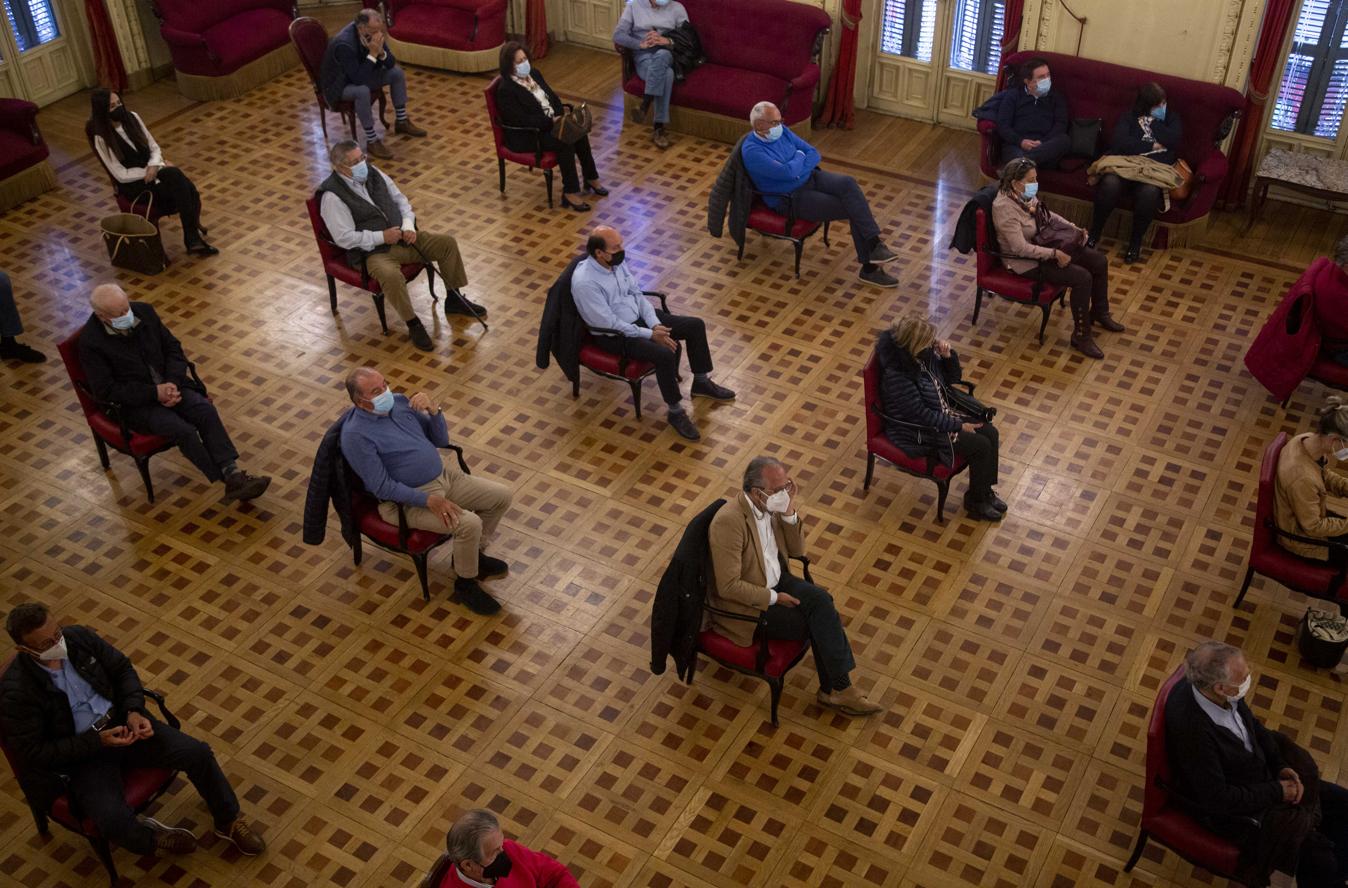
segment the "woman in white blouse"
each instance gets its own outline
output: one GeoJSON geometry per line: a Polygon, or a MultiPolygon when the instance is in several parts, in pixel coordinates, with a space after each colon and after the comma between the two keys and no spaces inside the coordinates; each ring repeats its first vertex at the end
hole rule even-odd
{"type": "Polygon", "coordinates": [[[180,169],[164,160],[160,148],[139,116],[125,107],[118,93],[100,89],[94,91],[91,98],[91,116],[86,125],[86,132],[97,154],[117,184],[118,191],[130,200],[148,191],[153,192],[154,206],[162,212],[179,214],[184,233],[184,241],[188,252],[199,255],[215,255],[219,251],[205,241],[206,229],[200,222],[201,206],[200,195],[192,182],[180,169]]]}
{"type": "Polygon", "coordinates": [[[600,182],[587,135],[568,145],[551,135],[555,121],[563,112],[563,104],[538,70],[533,68],[527,51],[520,43],[512,41],[503,46],[500,55],[500,82],[496,91],[496,105],[501,124],[505,127],[504,142],[511,151],[531,153],[538,149],[556,152],[563,182],[562,206],[577,211],[588,211],[592,207],[581,199],[581,185],[574,162],[579,159],[585,182],[584,193],[601,197],[609,193],[600,182]]]}

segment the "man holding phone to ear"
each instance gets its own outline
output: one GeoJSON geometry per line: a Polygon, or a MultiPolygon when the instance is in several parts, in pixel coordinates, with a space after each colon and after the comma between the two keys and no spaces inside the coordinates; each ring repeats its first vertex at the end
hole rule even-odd
{"type": "Polygon", "coordinates": [[[6,629],[19,651],[0,678],[0,728],[20,767],[19,780],[27,799],[43,812],[66,791],[109,841],[138,854],[185,853],[196,849],[196,837],[188,830],[170,827],[148,817],[135,815],[125,802],[122,775],[124,768],[157,767],[183,771],[204,799],[214,819],[216,835],[228,840],[245,856],[256,856],[266,845],[240,814],[238,801],[209,746],[148,715],[141,681],[127,657],[88,628],[61,625],[43,604],[29,602],[16,606],[6,617],[6,629]]]}

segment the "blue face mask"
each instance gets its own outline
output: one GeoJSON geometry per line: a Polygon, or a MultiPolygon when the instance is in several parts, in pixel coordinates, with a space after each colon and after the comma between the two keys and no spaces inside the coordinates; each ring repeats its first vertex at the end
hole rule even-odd
{"type": "Polygon", "coordinates": [[[129,307],[127,311],[124,315],[113,318],[110,322],[110,326],[118,330],[127,330],[132,328],[135,323],[135,316],[129,307]]]}
{"type": "Polygon", "coordinates": [[[531,72],[531,66],[529,61],[527,60],[515,65],[514,68],[515,76],[521,79],[528,78],[531,72]]]}
{"type": "Polygon", "coordinates": [[[659,7],[663,7],[667,6],[670,0],[654,0],[655,6],[659,7]]]}
{"type": "Polygon", "coordinates": [[[1038,181],[1027,182],[1024,187],[1024,196],[1026,200],[1032,199],[1036,197],[1038,189],[1038,181]]]}
{"type": "Polygon", "coordinates": [[[782,136],[784,129],[782,124],[778,123],[771,127],[767,133],[761,136],[765,141],[772,142],[776,141],[782,136]]]}
{"type": "Polygon", "coordinates": [[[1154,118],[1161,121],[1165,121],[1167,109],[1165,103],[1151,109],[1150,114],[1154,118]]]}
{"type": "Polygon", "coordinates": [[[365,182],[368,176],[368,165],[367,161],[363,160],[351,167],[351,178],[356,181],[361,183],[365,182]]]}
{"type": "Polygon", "coordinates": [[[1051,86],[1051,77],[1046,77],[1036,83],[1035,94],[1039,97],[1044,97],[1050,92],[1051,86]]]}
{"type": "Polygon", "coordinates": [[[371,404],[373,412],[379,415],[386,415],[391,411],[395,404],[395,397],[393,392],[389,388],[385,388],[385,390],[371,400],[371,404]]]}

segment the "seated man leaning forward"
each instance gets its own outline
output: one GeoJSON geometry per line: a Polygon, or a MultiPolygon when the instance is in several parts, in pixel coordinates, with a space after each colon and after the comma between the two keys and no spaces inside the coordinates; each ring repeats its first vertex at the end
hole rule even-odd
{"type": "Polygon", "coordinates": [[[361,9],[353,21],[331,38],[321,62],[319,79],[327,104],[335,109],[343,100],[352,102],[365,134],[368,154],[381,159],[391,159],[393,155],[374,130],[372,102],[388,85],[395,110],[395,131],[402,136],[423,137],[427,132],[411,122],[406,109],[407,97],[406,77],[387,44],[387,29],[382,15],[374,9],[361,9]]]}
{"type": "Polygon", "coordinates": [[[736,393],[711,381],[712,363],[704,322],[699,318],[676,315],[654,308],[625,263],[624,238],[612,227],[600,225],[593,230],[586,243],[587,258],[578,264],[572,277],[572,296],[579,315],[591,330],[616,331],[617,335],[595,333],[594,344],[615,354],[624,350],[632,358],[653,363],[660,390],[667,406],[669,424],[685,439],[698,440],[701,435],[683,407],[678,377],[677,342],[686,342],[690,369],[694,375],[690,395],[720,401],[733,400],[736,393]]]}
{"type": "MultiPolygon", "coordinates": [[[[816,699],[820,705],[857,718],[881,711],[851,684],[850,673],[856,667],[851,648],[831,595],[824,589],[788,573],[786,557],[804,555],[803,521],[796,508],[797,489],[781,461],[762,455],[753,459],[745,470],[741,495],[715,512],[708,533],[714,581],[706,596],[709,606],[754,617],[765,611],[768,638],[810,640],[820,686],[816,699]]],[[[741,646],[753,644],[754,626],[749,622],[723,618],[709,611],[706,618],[712,629],[741,646]]]]}
{"type": "Polygon", "coordinates": [[[525,888],[578,888],[579,884],[564,864],[544,853],[535,851],[506,838],[495,815],[484,809],[471,809],[457,819],[448,832],[446,857],[452,864],[438,883],[430,888],[525,888]]]}
{"type": "Polygon", "coordinates": [[[422,391],[409,398],[393,392],[377,369],[359,366],[348,374],[345,387],[356,408],[342,426],[340,450],[369,493],[380,500],[379,514],[387,523],[398,524],[397,505],[403,504],[408,526],[437,533],[453,532],[453,565],[456,575],[452,600],[462,603],[476,613],[490,615],[500,610],[500,604],[480,586],[478,581],[507,574],[508,564],[481,551],[510,505],[512,492],[504,484],[464,474],[452,452],[448,451],[449,440],[444,409],[422,391]]]}
{"type": "Polygon", "coordinates": [[[90,299],[93,312],[79,335],[78,352],[92,394],[100,401],[115,402],[131,431],[168,437],[210,482],[224,482],[224,502],[257,498],[269,487],[270,477],[249,475],[237,466],[238,454],[214,404],[198,390],[180,343],[167,329],[149,303],[131,302],[118,284],[96,285],[90,299]]]}
{"type": "Polygon", "coordinates": [[[819,222],[848,219],[860,269],[859,276],[862,281],[878,287],[897,287],[898,281],[879,266],[899,259],[880,239],[880,231],[865,196],[853,177],[819,169],[819,152],[784,126],[779,108],[770,102],[760,102],[750,112],[752,132],[741,141],[741,155],[745,168],[758,191],[765,193],[764,201],[773,211],[784,212],[788,194],[797,218],[819,222]]]}
{"type": "Polygon", "coordinates": [[[363,269],[378,282],[387,301],[406,324],[413,344],[422,351],[432,351],[433,343],[412,307],[401,265],[434,261],[442,281],[449,290],[443,307],[447,318],[454,314],[485,318],[486,308],[468,300],[460,291],[467,283],[467,275],[456,240],[452,235],[418,231],[414,214],[409,202],[387,174],[369,165],[358,144],[347,139],[331,146],[330,159],[333,171],[318,187],[321,216],[335,245],[347,251],[347,263],[356,269],[363,269]]]}
{"type": "Polygon", "coordinates": [[[108,841],[138,854],[187,853],[198,847],[194,833],[134,813],[126,804],[123,783],[125,768],[162,768],[182,771],[206,803],[214,822],[215,834],[231,842],[243,855],[256,856],[266,845],[241,815],[238,800],[209,745],[151,717],[141,682],[129,659],[90,628],[71,625],[62,627],[44,604],[30,602],[17,605],[6,617],[6,631],[20,650],[0,678],[0,728],[15,758],[21,786],[29,801],[39,810],[48,811],[55,799],[67,792],[108,841]]]}

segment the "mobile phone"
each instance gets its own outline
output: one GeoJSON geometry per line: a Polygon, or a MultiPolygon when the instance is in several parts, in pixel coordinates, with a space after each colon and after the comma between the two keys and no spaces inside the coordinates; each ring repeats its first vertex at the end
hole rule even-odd
{"type": "Polygon", "coordinates": [[[110,726],[112,719],[110,713],[105,713],[92,723],[91,728],[96,733],[101,732],[110,726]]]}

